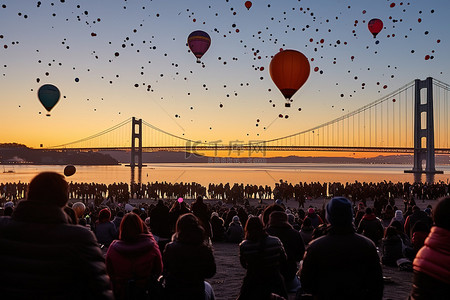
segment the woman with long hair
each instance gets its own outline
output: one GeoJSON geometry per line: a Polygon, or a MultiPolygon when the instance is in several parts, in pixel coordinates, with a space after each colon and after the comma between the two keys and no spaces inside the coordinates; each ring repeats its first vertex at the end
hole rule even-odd
{"type": "Polygon", "coordinates": [[[123,218],[120,225],[119,234],[119,239],[112,242],[106,254],[106,261],[107,271],[111,279],[116,299],[138,299],[145,296],[149,281],[154,277],[158,277],[162,271],[162,260],[160,251],[156,242],[146,226],[139,216],[134,213],[128,213],[123,218]],[[141,290],[141,295],[138,294],[141,290]]]}
{"type": "Polygon", "coordinates": [[[271,295],[274,294],[281,296],[287,299],[287,293],[283,278],[280,272],[280,265],[286,261],[286,254],[282,244],[279,238],[268,235],[264,230],[263,224],[260,218],[256,217],[252,217],[247,220],[245,227],[245,239],[240,245],[240,263],[247,271],[242,284],[240,294],[238,300],[251,299],[270,299],[271,295]]]}
{"type": "Polygon", "coordinates": [[[214,299],[214,294],[210,285],[205,280],[205,278],[211,278],[216,272],[216,265],[212,249],[207,241],[204,229],[200,224],[198,218],[190,212],[179,217],[176,224],[175,233],[172,238],[172,242],[166,245],[163,255],[165,282],[165,291],[167,299],[214,299]]]}

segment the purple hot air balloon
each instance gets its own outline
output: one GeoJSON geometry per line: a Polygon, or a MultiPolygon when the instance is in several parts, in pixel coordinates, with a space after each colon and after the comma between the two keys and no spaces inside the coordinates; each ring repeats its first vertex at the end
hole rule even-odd
{"type": "Polygon", "coordinates": [[[188,37],[188,45],[190,49],[197,59],[197,63],[200,63],[200,59],[206,52],[208,50],[211,43],[211,39],[209,35],[205,32],[200,30],[199,30],[192,32],[188,37]]]}

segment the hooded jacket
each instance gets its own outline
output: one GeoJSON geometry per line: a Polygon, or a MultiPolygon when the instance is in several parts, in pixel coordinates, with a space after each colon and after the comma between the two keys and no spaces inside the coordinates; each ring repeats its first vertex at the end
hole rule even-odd
{"type": "Polygon", "coordinates": [[[156,242],[151,234],[141,234],[136,242],[131,243],[120,240],[114,240],[111,244],[106,255],[106,265],[108,273],[111,278],[116,299],[124,299],[126,294],[126,287],[129,280],[134,279],[137,286],[144,287],[151,275],[160,275],[162,271],[162,260],[160,251],[156,242]]]}
{"type": "Polygon", "coordinates": [[[357,233],[358,233],[362,234],[370,239],[377,245],[380,240],[382,239],[383,235],[384,229],[380,221],[375,215],[376,214],[370,213],[372,214],[365,214],[362,219],[357,229],[357,233]]]}

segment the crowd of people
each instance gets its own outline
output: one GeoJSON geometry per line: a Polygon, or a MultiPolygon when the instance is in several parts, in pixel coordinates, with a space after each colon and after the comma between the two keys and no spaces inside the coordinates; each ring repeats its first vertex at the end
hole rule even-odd
{"type": "MultiPolygon", "coordinates": [[[[196,197],[191,204],[174,194],[162,193],[164,184],[149,184],[157,200],[144,202],[133,206],[126,202],[106,201],[99,203],[93,198],[76,197],[74,186],[57,173],[45,172],[38,175],[27,185],[26,200],[5,202],[0,219],[0,278],[0,291],[8,299],[29,299],[38,295],[46,299],[215,299],[214,290],[207,280],[215,275],[217,267],[214,255],[214,244],[221,242],[234,243],[239,249],[239,262],[246,271],[241,287],[238,299],[286,299],[295,293],[297,300],[308,296],[320,299],[383,299],[383,282],[382,265],[414,272],[411,299],[446,299],[450,293],[450,200],[447,184],[368,183],[290,184],[281,181],[268,194],[265,188],[254,187],[247,189],[241,185],[243,193],[234,201],[226,201],[228,195],[217,192],[216,185],[208,186],[208,195],[214,194],[216,200],[205,204],[201,190],[194,184],[184,185],[185,196],[196,197]],[[298,192],[305,198],[333,195],[322,207],[306,207],[300,200],[297,207],[289,209],[285,204],[295,198],[298,192]],[[423,210],[416,205],[416,199],[442,196],[434,208],[430,206],[423,210]],[[270,204],[251,205],[243,198],[274,199],[270,204]],[[373,200],[373,206],[367,206],[367,199],[373,200]]],[[[107,193],[105,200],[112,190],[124,192],[128,187],[119,183],[111,190],[106,185],[101,193],[107,193]]],[[[84,189],[81,184],[75,190],[84,189]]]]}
{"type": "MultiPolygon", "coordinates": [[[[140,184],[114,183],[109,185],[97,183],[83,183],[69,182],[69,199],[77,199],[85,203],[95,199],[99,204],[104,200],[126,203],[131,199],[173,199],[177,198],[194,199],[200,196],[218,200],[228,203],[241,203],[246,199],[257,199],[261,200],[272,199],[280,199],[284,201],[297,201],[303,208],[306,199],[340,195],[345,195],[355,203],[361,201],[365,203],[368,199],[377,201],[376,208],[381,208],[387,201],[397,198],[412,199],[435,199],[448,195],[450,190],[450,184],[442,181],[436,183],[382,182],[348,182],[344,183],[336,182],[323,183],[315,182],[300,182],[294,184],[281,180],[272,186],[267,185],[237,184],[224,183],[217,184],[211,183],[206,187],[195,182],[189,183],[148,182],[140,184]]],[[[25,199],[28,184],[22,182],[0,183],[0,199],[4,201],[12,201],[25,199]]]]}

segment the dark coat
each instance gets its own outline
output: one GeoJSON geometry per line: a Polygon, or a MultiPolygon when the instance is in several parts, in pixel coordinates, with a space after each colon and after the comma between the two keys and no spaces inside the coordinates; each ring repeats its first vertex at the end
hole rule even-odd
{"type": "Polygon", "coordinates": [[[396,261],[399,259],[404,257],[403,254],[403,244],[401,238],[397,235],[388,238],[384,238],[382,241],[382,263],[385,265],[397,267],[396,261]]]}
{"type": "Polygon", "coordinates": [[[373,214],[365,214],[360,222],[358,227],[356,232],[362,234],[371,240],[376,244],[374,245],[378,245],[383,236],[384,230],[380,220],[372,213],[373,214]]]}
{"type": "Polygon", "coordinates": [[[62,208],[44,203],[26,200],[19,203],[12,217],[0,217],[0,296],[4,299],[113,299],[110,280],[107,274],[103,256],[93,233],[81,226],[68,224],[67,218],[62,208]]]}
{"type": "Polygon", "coordinates": [[[244,240],[240,245],[240,260],[241,264],[247,271],[242,284],[240,294],[238,300],[253,299],[269,299],[271,292],[287,298],[287,294],[283,279],[280,272],[280,267],[286,260],[286,254],[282,242],[276,237],[268,236],[259,241],[244,240]]]}
{"type": "Polygon", "coordinates": [[[290,281],[294,278],[296,274],[298,269],[297,264],[303,257],[305,250],[305,246],[301,234],[293,228],[290,224],[284,223],[274,224],[270,223],[269,227],[265,230],[270,235],[278,237],[282,243],[287,256],[286,262],[281,264],[281,272],[286,282],[290,281]]]}
{"type": "Polygon", "coordinates": [[[216,265],[212,250],[207,244],[192,244],[181,242],[176,240],[166,245],[163,256],[164,273],[166,277],[166,290],[168,299],[191,299],[196,300],[205,298],[205,294],[204,279],[213,277],[216,272],[216,265]]]}
{"type": "Polygon", "coordinates": [[[161,202],[157,202],[159,203],[150,211],[150,229],[153,234],[159,237],[164,238],[170,238],[169,212],[169,208],[161,202]]]}
{"type": "Polygon", "coordinates": [[[144,288],[150,277],[153,275],[159,276],[162,271],[162,260],[160,251],[156,242],[151,234],[141,234],[138,240],[132,243],[127,242],[120,240],[113,241],[108,250],[106,257],[106,262],[107,270],[113,284],[114,293],[117,300],[126,298],[126,288],[129,280],[135,280],[136,286],[144,288]]]}
{"type": "Polygon", "coordinates": [[[343,229],[338,230],[331,227],[327,235],[318,238],[310,243],[305,254],[301,271],[300,278],[303,290],[307,293],[312,294],[319,299],[382,299],[383,291],[383,279],[381,266],[375,245],[371,240],[361,235],[354,233],[353,228],[343,229]]]}

